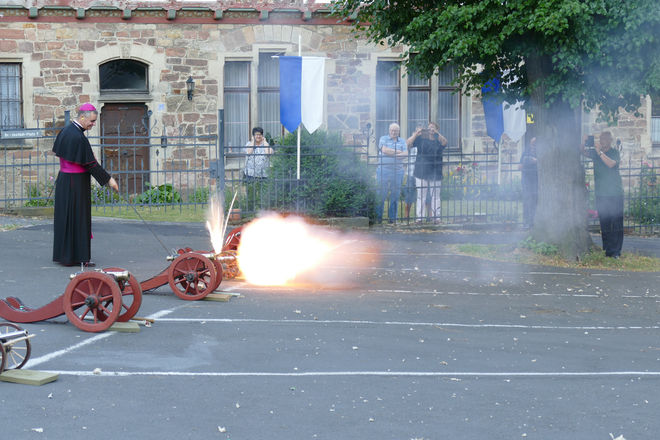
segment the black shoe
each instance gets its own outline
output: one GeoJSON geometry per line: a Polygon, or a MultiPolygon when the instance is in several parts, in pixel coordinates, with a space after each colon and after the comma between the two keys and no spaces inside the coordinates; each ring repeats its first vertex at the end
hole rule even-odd
{"type": "Polygon", "coordinates": [[[96,265],[96,263],[90,260],[90,261],[82,263],[84,266],[85,267],[95,267],[96,265]]]}

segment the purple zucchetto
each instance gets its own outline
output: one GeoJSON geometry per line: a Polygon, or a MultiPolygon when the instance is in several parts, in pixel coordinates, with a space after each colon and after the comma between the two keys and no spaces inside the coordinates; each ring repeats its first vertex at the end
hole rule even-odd
{"type": "Polygon", "coordinates": [[[92,104],[88,102],[89,103],[85,103],[80,106],[79,111],[83,112],[84,111],[97,111],[97,110],[92,104]]]}

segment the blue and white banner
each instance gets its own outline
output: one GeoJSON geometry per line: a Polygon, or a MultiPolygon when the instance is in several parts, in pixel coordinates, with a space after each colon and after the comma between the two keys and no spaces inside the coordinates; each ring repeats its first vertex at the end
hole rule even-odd
{"type": "Polygon", "coordinates": [[[323,122],[324,89],[325,79],[324,69],[325,57],[280,56],[279,60],[280,78],[280,121],[289,132],[294,132],[302,122],[309,133],[314,132],[323,122]]]}
{"type": "Polygon", "coordinates": [[[510,104],[503,100],[503,94],[500,83],[499,78],[494,78],[486,83],[482,88],[482,102],[487,129],[487,134],[499,144],[502,134],[506,134],[511,141],[518,142],[526,132],[526,112],[523,107],[525,101],[518,101],[514,104],[510,104]]]}
{"type": "Polygon", "coordinates": [[[496,143],[499,143],[504,130],[502,99],[498,96],[502,94],[499,78],[493,78],[487,82],[482,88],[482,102],[488,137],[489,136],[494,139],[496,143]]]}

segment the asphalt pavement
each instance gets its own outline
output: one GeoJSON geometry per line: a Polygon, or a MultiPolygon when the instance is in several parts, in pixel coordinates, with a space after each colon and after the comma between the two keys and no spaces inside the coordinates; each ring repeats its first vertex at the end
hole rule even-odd
{"type": "MultiPolygon", "coordinates": [[[[355,247],[370,264],[360,267],[347,260],[327,268],[326,278],[343,282],[260,288],[240,279],[223,281],[219,289],[236,295],[229,302],[182,301],[165,285],[145,295],[138,315],[155,319],[154,324],[135,333],[85,333],[67,321],[66,316],[20,325],[36,335],[32,340],[32,355],[26,369],[57,372],[59,380],[39,387],[0,382],[0,399],[4,420],[0,438],[79,439],[155,438],[198,439],[585,439],[655,439],[660,431],[660,287],[659,274],[580,270],[490,262],[451,253],[449,243],[511,243],[524,235],[520,232],[402,231],[392,227],[361,231],[358,240],[378,246],[355,247]]],[[[0,297],[15,296],[36,309],[65,292],[72,269],[52,263],[52,220],[0,217],[0,275],[5,285],[0,297]]],[[[152,232],[169,248],[210,249],[208,233],[202,224],[160,224],[95,218],[91,254],[99,267],[122,266],[143,282],[167,268],[166,252],[152,232]]],[[[625,237],[626,250],[652,255],[659,254],[658,239],[625,237]]]]}

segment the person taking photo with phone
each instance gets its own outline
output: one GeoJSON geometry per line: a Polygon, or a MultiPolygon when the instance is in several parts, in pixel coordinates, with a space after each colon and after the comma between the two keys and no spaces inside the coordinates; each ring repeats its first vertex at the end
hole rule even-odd
{"type": "Polygon", "coordinates": [[[619,173],[620,155],[618,150],[612,147],[613,138],[611,132],[605,131],[599,135],[599,143],[595,144],[593,136],[587,136],[582,144],[581,149],[584,155],[593,161],[595,188],[595,203],[599,219],[603,249],[607,257],[618,259],[620,257],[623,241],[623,190],[621,177],[619,173]]]}

